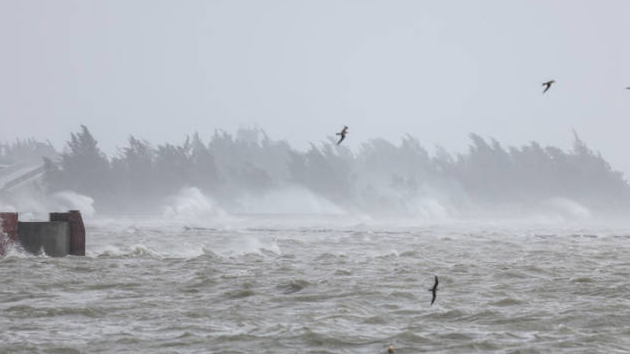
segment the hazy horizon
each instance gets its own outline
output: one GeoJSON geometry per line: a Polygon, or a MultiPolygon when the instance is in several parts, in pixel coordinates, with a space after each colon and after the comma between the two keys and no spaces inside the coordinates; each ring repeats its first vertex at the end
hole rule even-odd
{"type": "Polygon", "coordinates": [[[241,127],[261,127],[272,137],[302,150],[335,134],[344,124],[350,127],[346,145],[355,150],[361,142],[380,137],[396,143],[407,134],[415,136],[429,149],[437,143],[452,152],[466,151],[469,132],[496,139],[507,145],[522,145],[532,141],[566,148],[570,147],[573,129],[614,166],[630,175],[630,160],[625,156],[630,144],[626,136],[630,106],[630,68],[630,51],[625,34],[630,32],[630,3],[622,1],[591,2],[498,1],[451,1],[376,1],[260,2],[76,1],[0,1],[0,39],[4,45],[0,65],[0,123],[0,142],[21,138],[49,139],[58,149],[81,123],[88,126],[108,155],[124,144],[130,134],[156,144],[177,141],[196,131],[207,137],[217,128],[232,132],[241,127]],[[551,79],[557,82],[543,96],[541,83],[551,79]]]}
{"type": "Polygon", "coordinates": [[[592,221],[625,215],[630,208],[630,186],[624,176],[576,135],[570,151],[534,143],[517,147],[503,147],[500,142],[471,134],[468,151],[453,156],[443,149],[430,152],[415,138],[408,136],[395,145],[381,138],[365,141],[355,153],[332,138],[299,152],[285,141],[274,140],[257,129],[239,130],[235,134],[219,133],[206,140],[196,134],[181,142],[155,145],[132,137],[116,156],[104,156],[94,135],[83,125],[80,131],[73,133],[64,152],[58,155],[48,144],[29,141],[0,146],[0,208],[30,212],[52,208],[92,210],[88,213],[162,213],[167,217],[204,214],[216,215],[241,213],[288,214],[343,214],[366,213],[379,216],[406,215],[431,220],[488,216],[504,219],[512,217],[540,219],[592,221]],[[46,156],[44,166],[36,169],[33,163],[41,164],[42,156],[46,156]]]}

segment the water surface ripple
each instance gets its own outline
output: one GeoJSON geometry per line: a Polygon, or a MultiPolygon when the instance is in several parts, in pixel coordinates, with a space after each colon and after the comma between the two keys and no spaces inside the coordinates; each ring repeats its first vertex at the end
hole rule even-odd
{"type": "Polygon", "coordinates": [[[306,224],[250,219],[215,227],[191,227],[178,223],[88,222],[87,257],[52,258],[26,255],[15,249],[0,261],[0,353],[386,353],[389,345],[394,345],[397,353],[460,353],[481,352],[504,353],[623,353],[630,347],[630,269],[628,232],[623,230],[466,224],[411,226],[348,224],[334,220],[320,220],[306,224]],[[430,307],[433,274],[441,278],[436,304],[430,307]]]}

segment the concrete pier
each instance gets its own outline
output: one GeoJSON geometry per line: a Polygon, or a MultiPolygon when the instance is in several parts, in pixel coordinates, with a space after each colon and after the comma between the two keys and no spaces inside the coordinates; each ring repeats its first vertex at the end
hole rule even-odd
{"type": "Polygon", "coordinates": [[[49,256],[54,257],[61,257],[70,254],[70,240],[71,236],[69,223],[60,221],[54,221],[50,222],[19,222],[19,226],[18,241],[26,251],[35,254],[39,254],[44,253],[49,256]]]}
{"type": "Polygon", "coordinates": [[[49,217],[49,221],[39,222],[19,222],[17,213],[0,213],[1,228],[2,234],[0,234],[0,255],[4,255],[8,246],[13,243],[18,243],[27,251],[34,254],[41,254],[42,252],[51,257],[60,257],[68,255],[85,256],[85,229],[80,212],[75,209],[65,213],[50,213],[49,217]]]}

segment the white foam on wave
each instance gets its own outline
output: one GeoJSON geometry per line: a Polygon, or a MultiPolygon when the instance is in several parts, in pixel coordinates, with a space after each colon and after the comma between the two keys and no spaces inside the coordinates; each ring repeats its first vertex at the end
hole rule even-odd
{"type": "Polygon", "coordinates": [[[281,251],[275,239],[263,238],[253,236],[249,236],[242,239],[243,242],[235,246],[238,246],[234,248],[233,247],[231,251],[238,254],[242,254],[253,253],[262,254],[263,251],[269,251],[275,254],[281,254],[281,251]]]}
{"type": "Polygon", "coordinates": [[[203,245],[197,245],[181,242],[177,242],[177,240],[161,240],[159,239],[148,242],[125,244],[105,244],[92,247],[87,251],[87,256],[92,257],[146,257],[162,259],[165,258],[177,258],[190,259],[198,257],[204,254],[204,250],[203,245]]]}
{"type": "MultiPolygon", "coordinates": [[[[2,258],[1,256],[0,259],[23,258],[34,257],[34,255],[24,250],[22,246],[18,243],[7,243],[5,246],[5,254],[2,258]]],[[[0,235],[0,240],[2,237],[6,237],[6,234],[0,235]]],[[[43,253],[42,256],[46,256],[43,253]]]]}
{"type": "Polygon", "coordinates": [[[211,237],[187,241],[183,235],[174,235],[170,237],[163,235],[152,235],[150,239],[140,240],[140,243],[123,243],[118,240],[113,243],[95,245],[88,250],[87,255],[94,258],[103,257],[145,257],[161,259],[172,258],[193,259],[208,254],[226,257],[237,257],[251,254],[260,255],[281,255],[281,250],[275,239],[267,237],[259,237],[252,235],[240,236],[236,235],[228,240],[219,241],[211,237]]]}

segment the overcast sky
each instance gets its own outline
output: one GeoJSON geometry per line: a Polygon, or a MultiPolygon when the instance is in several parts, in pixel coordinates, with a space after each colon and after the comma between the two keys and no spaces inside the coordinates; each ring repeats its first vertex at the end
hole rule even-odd
{"type": "Polygon", "coordinates": [[[521,145],[532,140],[569,149],[574,128],[593,149],[598,150],[616,167],[630,176],[630,91],[624,88],[630,85],[630,1],[504,1],[340,1],[182,1],[0,0],[0,141],[31,137],[49,140],[59,148],[82,123],[88,126],[106,152],[113,153],[131,134],[155,143],[183,141],[185,135],[197,131],[209,139],[216,128],[234,132],[238,127],[255,126],[265,129],[273,139],[285,139],[300,150],[325,139],[348,124],[350,131],[345,143],[356,150],[360,143],[379,136],[397,143],[404,134],[416,136],[429,150],[438,143],[454,153],[467,149],[469,132],[495,138],[505,145],[521,145]],[[556,84],[543,96],[541,82],[555,78],[556,84]]]}

